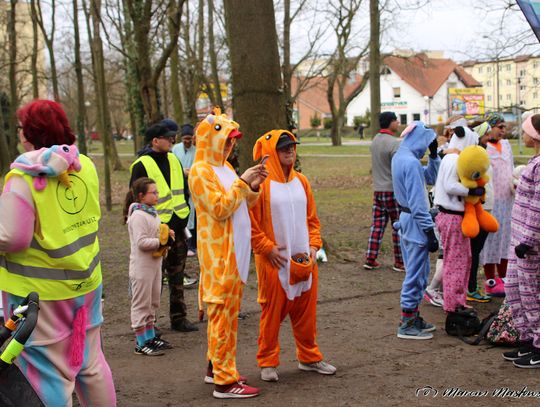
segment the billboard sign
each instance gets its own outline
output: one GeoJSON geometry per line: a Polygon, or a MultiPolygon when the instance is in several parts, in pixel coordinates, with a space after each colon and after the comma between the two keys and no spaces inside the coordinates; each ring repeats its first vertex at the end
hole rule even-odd
{"type": "Polygon", "coordinates": [[[482,88],[448,88],[449,102],[449,116],[458,115],[462,115],[466,117],[471,117],[485,114],[485,96],[482,88]]]}

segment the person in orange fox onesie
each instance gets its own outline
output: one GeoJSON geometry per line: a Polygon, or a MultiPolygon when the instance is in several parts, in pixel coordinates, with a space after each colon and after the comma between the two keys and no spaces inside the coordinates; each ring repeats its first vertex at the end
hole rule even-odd
{"type": "Polygon", "coordinates": [[[216,109],[214,114],[209,115],[199,124],[196,134],[197,145],[194,162],[189,173],[189,186],[196,210],[197,222],[197,251],[200,267],[199,306],[202,311],[202,301],[206,302],[208,309],[208,358],[209,362],[205,382],[215,384],[213,396],[220,399],[253,397],[259,395],[259,389],[245,385],[246,379],[240,376],[236,367],[236,351],[238,316],[243,288],[248,276],[251,250],[251,230],[248,206],[252,206],[259,196],[259,186],[268,174],[263,165],[257,165],[246,170],[241,177],[237,176],[232,167],[226,160],[237,139],[241,137],[238,124],[224,116],[216,109]]]}
{"type": "Polygon", "coordinates": [[[257,361],[261,371],[261,379],[265,381],[278,381],[279,349],[278,341],[280,324],[289,314],[295,339],[300,370],[309,371],[330,375],[336,372],[335,367],[323,361],[323,357],[316,342],[316,314],[318,271],[316,260],[316,252],[321,246],[320,225],[311,188],[307,178],[294,170],[297,142],[293,134],[285,130],[273,130],[258,139],[254,147],[253,156],[255,160],[268,156],[266,164],[269,174],[268,179],[263,183],[260,198],[250,210],[252,230],[252,245],[255,256],[258,279],[258,301],[262,308],[258,346],[257,361]]]}

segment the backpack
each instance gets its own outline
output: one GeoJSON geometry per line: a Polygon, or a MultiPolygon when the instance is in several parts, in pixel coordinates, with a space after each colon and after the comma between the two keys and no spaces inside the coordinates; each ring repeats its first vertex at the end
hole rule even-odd
{"type": "Polygon", "coordinates": [[[471,308],[458,307],[454,312],[449,312],[446,319],[445,325],[445,329],[448,335],[462,337],[477,335],[480,331],[482,327],[482,323],[479,319],[475,310],[471,308]]]}
{"type": "Polygon", "coordinates": [[[457,336],[466,343],[472,345],[479,345],[484,339],[489,343],[494,345],[517,346],[519,342],[519,334],[514,326],[510,307],[505,300],[498,311],[492,313],[481,321],[481,326],[476,338],[472,339],[467,338],[462,334],[457,336]]]}

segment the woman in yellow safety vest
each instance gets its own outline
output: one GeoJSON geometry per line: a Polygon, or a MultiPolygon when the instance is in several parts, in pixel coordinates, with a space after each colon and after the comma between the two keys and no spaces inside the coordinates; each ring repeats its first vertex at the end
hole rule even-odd
{"type": "Polygon", "coordinates": [[[95,406],[116,406],[116,400],[111,371],[102,351],[100,330],[103,320],[101,308],[102,281],[99,244],[97,235],[100,216],[98,176],[94,165],[88,157],[80,154],[74,145],[75,137],[69,125],[66,114],[60,104],[46,100],[34,100],[21,108],[17,114],[19,122],[18,135],[25,152],[15,160],[6,176],[0,203],[0,289],[3,293],[5,317],[33,290],[40,295],[40,311],[38,323],[18,361],[19,367],[46,406],[70,406],[74,389],[82,405],[95,406]]]}

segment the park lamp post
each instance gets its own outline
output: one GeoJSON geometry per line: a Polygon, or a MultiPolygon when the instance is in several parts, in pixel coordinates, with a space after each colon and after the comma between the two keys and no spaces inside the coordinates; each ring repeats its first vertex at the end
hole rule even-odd
{"type": "Polygon", "coordinates": [[[433,98],[433,97],[426,95],[425,94],[424,99],[427,104],[427,109],[424,110],[424,114],[426,117],[426,124],[429,126],[431,122],[431,102],[433,98]]]}

